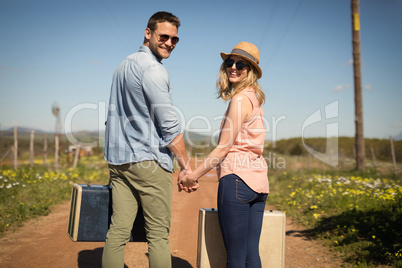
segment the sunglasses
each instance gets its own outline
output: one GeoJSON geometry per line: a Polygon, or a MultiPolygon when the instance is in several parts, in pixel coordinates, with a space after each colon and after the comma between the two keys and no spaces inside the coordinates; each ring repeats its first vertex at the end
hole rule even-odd
{"type": "MultiPolygon", "coordinates": [[[[240,71],[244,69],[247,65],[248,66],[247,64],[241,61],[237,61],[239,62],[236,62],[236,69],[240,71]]],[[[231,68],[235,62],[234,60],[229,58],[230,59],[226,59],[224,62],[226,68],[231,68]]]]}
{"type": "MultiPolygon", "coordinates": [[[[179,41],[179,37],[175,36],[172,37],[166,34],[156,34],[159,36],[159,40],[157,41],[162,42],[167,42],[170,38],[171,40],[172,45],[176,45],[179,41]]],[[[156,33],[155,30],[154,32],[156,33]]]]}

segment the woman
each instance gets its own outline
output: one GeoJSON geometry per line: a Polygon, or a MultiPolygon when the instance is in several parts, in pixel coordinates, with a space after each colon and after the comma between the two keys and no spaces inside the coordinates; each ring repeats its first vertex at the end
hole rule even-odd
{"type": "Polygon", "coordinates": [[[179,177],[179,189],[183,189],[188,192],[192,192],[192,186],[197,184],[198,179],[213,168],[217,166],[219,180],[218,195],[218,211],[219,221],[227,254],[227,267],[261,267],[259,252],[259,242],[266,200],[269,192],[269,186],[267,174],[267,165],[262,155],[265,138],[265,129],[263,119],[263,110],[261,106],[264,101],[265,97],[257,81],[263,75],[259,65],[259,52],[257,47],[247,42],[240,42],[229,54],[221,53],[221,57],[224,61],[220,69],[217,85],[219,92],[219,97],[226,101],[230,101],[229,105],[222,122],[218,145],[195,171],[185,177],[179,177]]]}

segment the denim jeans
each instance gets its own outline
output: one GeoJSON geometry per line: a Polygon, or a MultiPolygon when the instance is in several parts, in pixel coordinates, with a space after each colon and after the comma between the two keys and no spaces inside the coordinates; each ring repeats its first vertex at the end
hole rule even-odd
{"type": "Polygon", "coordinates": [[[227,268],[246,268],[261,268],[261,262],[259,254],[259,244],[265,205],[268,194],[259,194],[248,187],[241,178],[234,174],[230,174],[221,178],[219,182],[218,193],[218,212],[219,222],[227,254],[227,268]]]}

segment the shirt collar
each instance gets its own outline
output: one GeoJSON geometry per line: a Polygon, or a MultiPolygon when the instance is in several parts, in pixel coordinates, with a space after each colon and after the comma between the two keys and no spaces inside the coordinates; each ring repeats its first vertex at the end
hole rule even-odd
{"type": "Polygon", "coordinates": [[[148,46],[142,45],[141,45],[139,49],[139,52],[144,52],[150,55],[152,55],[153,58],[158,62],[162,64],[162,63],[153,53],[148,46]]]}

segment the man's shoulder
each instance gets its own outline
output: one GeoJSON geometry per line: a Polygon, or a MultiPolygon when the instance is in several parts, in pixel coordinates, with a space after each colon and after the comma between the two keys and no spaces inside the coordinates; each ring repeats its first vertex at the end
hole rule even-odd
{"type": "Polygon", "coordinates": [[[140,50],[140,51],[134,53],[128,56],[126,59],[139,67],[143,70],[145,71],[150,69],[159,70],[165,70],[164,66],[159,62],[157,61],[153,55],[146,52],[140,50]]]}
{"type": "Polygon", "coordinates": [[[155,62],[153,58],[150,54],[140,50],[126,57],[127,60],[133,61],[139,64],[141,64],[146,63],[151,64],[155,62]]]}

